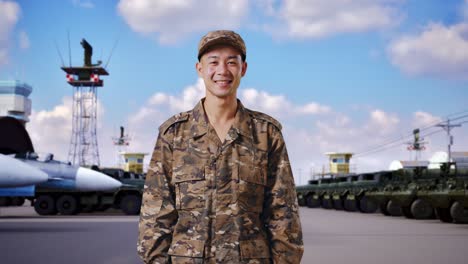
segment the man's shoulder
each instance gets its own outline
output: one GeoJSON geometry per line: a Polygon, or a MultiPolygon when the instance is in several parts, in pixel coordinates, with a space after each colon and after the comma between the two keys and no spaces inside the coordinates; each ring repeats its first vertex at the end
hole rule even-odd
{"type": "Polygon", "coordinates": [[[176,124],[183,122],[185,122],[189,119],[190,113],[193,111],[189,110],[191,111],[182,112],[175,115],[174,115],[160,125],[159,130],[159,131],[161,134],[165,134],[169,129],[170,128],[176,124]]]}
{"type": "Polygon", "coordinates": [[[264,122],[269,123],[273,125],[279,130],[281,131],[282,127],[281,123],[277,120],[269,115],[262,112],[256,111],[250,109],[246,109],[252,118],[258,122],[264,122]]]}

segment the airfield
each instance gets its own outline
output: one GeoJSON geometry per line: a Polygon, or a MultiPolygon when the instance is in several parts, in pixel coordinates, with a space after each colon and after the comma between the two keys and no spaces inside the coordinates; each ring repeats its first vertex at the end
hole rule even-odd
{"type": "MultiPolygon", "coordinates": [[[[302,222],[305,247],[304,257],[301,263],[340,264],[344,263],[353,264],[395,263],[428,264],[436,263],[465,264],[468,259],[468,225],[462,225],[442,223],[437,220],[412,220],[399,217],[387,217],[380,214],[364,214],[322,209],[313,209],[302,207],[300,213],[302,222]]],[[[142,263],[136,253],[136,245],[138,230],[138,216],[125,216],[115,211],[110,211],[99,214],[86,214],[75,216],[58,216],[50,217],[38,216],[30,206],[0,208],[0,252],[2,264],[42,263],[57,264],[68,263],[135,264],[142,263]]]]}

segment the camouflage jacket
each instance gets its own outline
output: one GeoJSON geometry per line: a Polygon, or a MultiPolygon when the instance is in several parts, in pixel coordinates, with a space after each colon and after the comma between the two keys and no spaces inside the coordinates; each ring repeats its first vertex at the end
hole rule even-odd
{"type": "Polygon", "coordinates": [[[139,226],[138,253],[146,263],[300,263],[303,252],[302,233],[293,178],[285,144],[282,136],[280,123],[267,115],[247,109],[238,101],[238,108],[234,122],[224,142],[220,141],[213,127],[208,123],[201,100],[193,110],[176,115],[161,125],[145,183],[139,226]]]}

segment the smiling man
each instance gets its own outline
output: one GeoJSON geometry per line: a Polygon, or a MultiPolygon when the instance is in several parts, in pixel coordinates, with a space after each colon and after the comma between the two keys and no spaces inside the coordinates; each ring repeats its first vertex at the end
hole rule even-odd
{"type": "Polygon", "coordinates": [[[146,179],[139,225],[138,251],[145,263],[300,263],[303,252],[302,234],[294,183],[280,123],[268,115],[245,108],[237,98],[237,89],[247,70],[245,43],[239,35],[232,31],[221,30],[210,32],[201,39],[198,48],[197,74],[205,81],[206,95],[192,110],[175,115],[161,125],[146,179]]]}

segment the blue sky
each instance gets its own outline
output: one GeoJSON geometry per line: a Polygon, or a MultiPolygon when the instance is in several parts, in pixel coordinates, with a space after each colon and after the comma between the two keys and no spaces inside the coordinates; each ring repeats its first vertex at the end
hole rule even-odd
{"type": "MultiPolygon", "coordinates": [[[[70,35],[72,65],[82,65],[83,50],[79,43],[85,37],[94,49],[93,60],[102,59],[106,64],[113,46],[118,43],[107,68],[111,75],[103,78],[106,84],[99,92],[99,141],[102,163],[109,165],[115,161],[110,138],[118,133],[117,128],[121,125],[128,127],[133,138],[131,150],[151,152],[158,125],[172,114],[189,109],[203,94],[203,87],[194,70],[198,41],[207,31],[222,28],[235,30],[242,35],[247,45],[247,60],[249,67],[239,89],[239,96],[248,107],[269,113],[282,121],[296,179],[302,181],[311,170],[318,171],[326,161],[324,151],[350,151],[356,153],[377,146],[386,140],[405,135],[414,128],[439,121],[448,114],[468,109],[468,0],[431,1],[379,0],[317,0],[161,1],[157,0],[113,1],[0,1],[0,79],[18,79],[32,85],[33,114],[28,128],[38,151],[51,151],[66,159],[71,127],[70,99],[72,92],[60,67],[62,63],[56,49],[56,43],[65,63],[69,65],[68,31],[70,35]]],[[[394,148],[355,159],[357,170],[385,169],[393,159],[405,160],[410,157],[403,144],[394,148]]],[[[427,159],[436,151],[445,150],[446,139],[442,132],[427,138],[431,142],[422,156],[427,159]]],[[[468,150],[468,123],[454,130],[456,150],[468,150]]]]}

